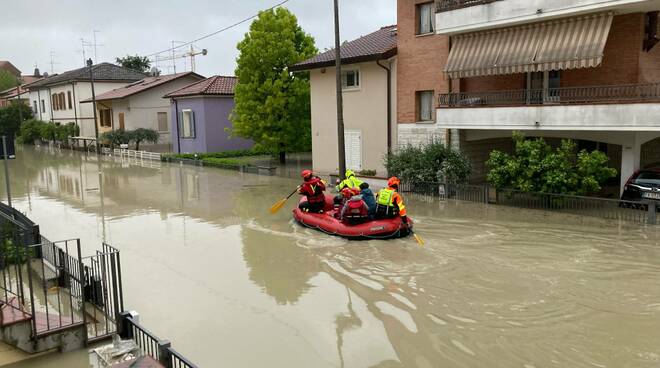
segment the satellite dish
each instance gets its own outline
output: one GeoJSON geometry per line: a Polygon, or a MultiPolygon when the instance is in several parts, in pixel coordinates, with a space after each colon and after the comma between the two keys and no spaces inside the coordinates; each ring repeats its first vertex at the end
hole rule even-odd
{"type": "Polygon", "coordinates": [[[158,68],[154,67],[152,67],[150,71],[150,74],[153,76],[159,76],[161,72],[160,71],[158,68]]]}
{"type": "Polygon", "coordinates": [[[206,56],[208,53],[207,49],[202,49],[202,55],[206,56]]]}

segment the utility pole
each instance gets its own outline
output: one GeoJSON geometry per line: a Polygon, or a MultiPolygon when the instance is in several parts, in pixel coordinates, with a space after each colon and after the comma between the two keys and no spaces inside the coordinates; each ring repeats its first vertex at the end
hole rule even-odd
{"type": "Polygon", "coordinates": [[[346,169],[345,148],[344,126],[343,111],[343,98],[341,64],[341,46],[340,39],[339,16],[339,7],[338,0],[334,0],[334,14],[335,36],[335,47],[336,69],[336,88],[337,110],[338,153],[339,165],[339,176],[343,181],[346,169]]]}
{"type": "Polygon", "coordinates": [[[176,69],[175,52],[175,42],[177,42],[173,40],[172,43],[172,60],[173,74],[176,74],[176,69]]]}
{"type": "Polygon", "coordinates": [[[2,136],[3,154],[4,166],[7,197],[7,203],[9,207],[12,207],[11,194],[10,186],[9,169],[8,162],[9,158],[7,148],[7,143],[8,137],[4,135],[2,136]]]}
{"type": "Polygon", "coordinates": [[[83,59],[83,65],[85,65],[87,60],[86,57],[85,51],[86,43],[84,39],[82,38],[80,38],[81,44],[81,48],[83,59]]]}
{"type": "Polygon", "coordinates": [[[94,127],[96,142],[95,147],[96,145],[96,151],[97,155],[100,155],[99,136],[97,117],[96,101],[95,97],[95,93],[93,73],[93,63],[91,58],[87,60],[87,66],[89,67],[89,71],[91,86],[92,97],[93,111],[94,123],[94,127]]]}

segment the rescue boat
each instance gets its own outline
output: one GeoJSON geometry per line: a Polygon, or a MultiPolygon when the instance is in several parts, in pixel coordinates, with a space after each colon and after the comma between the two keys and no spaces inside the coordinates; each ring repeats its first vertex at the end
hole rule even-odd
{"type": "MultiPolygon", "coordinates": [[[[303,226],[318,230],[329,235],[339,236],[350,240],[393,239],[409,236],[413,225],[412,220],[408,220],[410,228],[404,225],[399,217],[387,219],[381,219],[368,221],[364,223],[353,225],[345,224],[335,217],[335,212],[333,204],[333,196],[325,193],[325,208],[323,213],[317,213],[305,212],[296,207],[293,211],[293,216],[296,221],[303,226]]],[[[304,196],[301,201],[305,200],[304,196]]]]}

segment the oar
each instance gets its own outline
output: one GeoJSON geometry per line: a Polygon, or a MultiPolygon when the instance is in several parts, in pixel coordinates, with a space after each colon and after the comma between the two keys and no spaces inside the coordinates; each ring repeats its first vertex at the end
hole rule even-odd
{"type": "Polygon", "coordinates": [[[284,205],[288,199],[298,192],[298,188],[292,192],[292,193],[285,198],[280,200],[273,205],[271,206],[270,211],[273,215],[274,214],[280,210],[284,205]]]}
{"type": "Polygon", "coordinates": [[[419,246],[423,247],[425,243],[423,239],[418,235],[411,230],[411,232],[412,234],[419,246]]]}

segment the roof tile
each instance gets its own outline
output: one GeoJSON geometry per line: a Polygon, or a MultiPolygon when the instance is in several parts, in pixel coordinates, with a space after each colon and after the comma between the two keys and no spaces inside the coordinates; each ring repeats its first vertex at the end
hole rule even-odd
{"type": "MultiPolygon", "coordinates": [[[[146,75],[137,71],[113,64],[109,63],[100,63],[92,67],[94,80],[113,81],[122,81],[126,82],[142,80],[146,77],[146,75]]],[[[80,68],[68,71],[61,74],[51,76],[31,84],[28,88],[35,88],[48,86],[75,81],[89,81],[89,68],[87,67],[80,68]]]]}
{"type": "Polygon", "coordinates": [[[192,84],[176,91],[170,93],[163,97],[171,98],[188,96],[207,95],[233,95],[236,86],[238,82],[237,78],[232,76],[213,76],[192,84]]]}
{"type": "MultiPolygon", "coordinates": [[[[185,72],[181,73],[152,77],[148,77],[141,80],[119,88],[107,92],[96,96],[96,101],[119,99],[127,97],[164,84],[177,79],[187,76],[195,76],[203,80],[203,77],[193,72],[185,72]]],[[[88,102],[86,100],[81,102],[88,102]]]]}
{"type": "MultiPolygon", "coordinates": [[[[383,27],[377,31],[359,38],[355,40],[342,44],[341,49],[342,62],[348,64],[389,58],[397,54],[397,25],[383,27]]],[[[335,50],[332,49],[289,67],[290,70],[295,71],[308,70],[317,68],[333,66],[335,63],[335,50]]]]}

